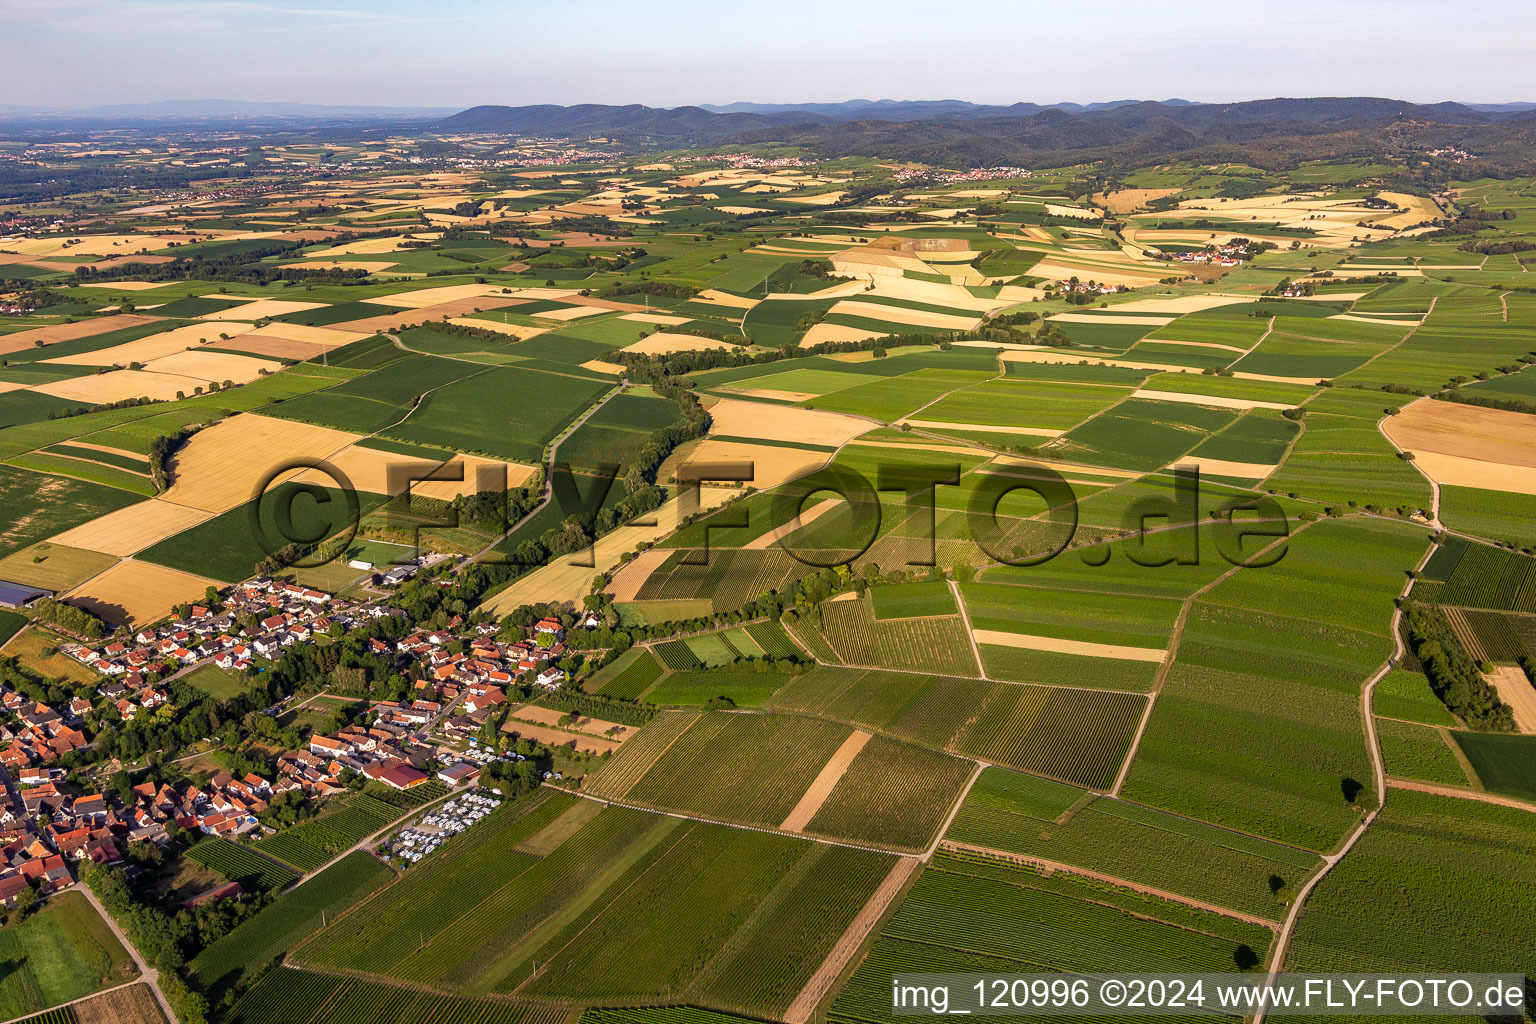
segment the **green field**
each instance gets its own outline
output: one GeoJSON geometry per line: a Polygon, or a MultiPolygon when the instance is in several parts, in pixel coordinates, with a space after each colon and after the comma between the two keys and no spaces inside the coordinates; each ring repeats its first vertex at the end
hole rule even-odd
{"type": "Polygon", "coordinates": [[[1533,758],[1536,745],[1529,736],[1508,735],[1455,731],[1451,735],[1472,766],[1483,786],[1489,791],[1528,800],[1536,800],[1536,762],[1533,758]]]}
{"type": "Polygon", "coordinates": [[[795,678],[773,697],[770,707],[827,717],[925,746],[1086,786],[1107,787],[1113,782],[1146,703],[1139,695],[1060,687],[1030,686],[894,672],[821,667],[795,678]]]}
{"type": "Polygon", "coordinates": [[[226,700],[243,692],[249,687],[249,681],[209,664],[200,667],[182,678],[185,683],[195,687],[217,700],[226,700]]]}
{"type": "Polygon", "coordinates": [[[223,838],[204,839],[187,852],[187,856],[249,889],[274,890],[287,886],[298,879],[299,872],[223,838]]]}
{"type": "Polygon", "coordinates": [[[341,806],[261,840],[254,845],[257,850],[306,872],[323,865],[334,856],[381,829],[396,817],[389,806],[363,797],[340,799],[341,806]]]}
{"type": "Polygon", "coordinates": [[[7,966],[0,984],[0,1011],[7,1019],[19,1017],[91,994],[97,990],[130,981],[135,975],[132,959],[85,897],[77,892],[57,895],[23,921],[13,921],[0,930],[0,958],[7,966]]]}
{"type": "Polygon", "coordinates": [[[1329,849],[1379,795],[1371,792],[1371,767],[1364,745],[1359,696],[1364,681],[1390,654],[1391,597],[1425,548],[1423,535],[1409,526],[1361,521],[1320,522],[1292,536],[1283,559],[1270,568],[1237,573],[1205,594],[1191,609],[1165,687],[1157,702],[1125,786],[1126,798],[1317,850],[1329,849]],[[1297,608],[1295,594],[1308,593],[1305,609],[1297,608]]]}
{"type": "Polygon", "coordinates": [[[1061,873],[1048,875],[993,859],[941,852],[882,930],[865,958],[831,1007],[830,1020],[854,1022],[891,1020],[891,975],[952,972],[1009,975],[1042,971],[1093,974],[1120,972],[1229,972],[1255,969],[1263,960],[1271,939],[1268,929],[1126,889],[1061,873]]]}
{"type": "Polygon", "coordinates": [[[397,986],[306,971],[278,969],[270,972],[235,1006],[227,1019],[232,1024],[270,1024],[276,1020],[293,1024],[327,1024],[338,1021],[368,1021],[372,1024],[414,1024],[450,1013],[455,1024],[554,1024],[543,1014],[523,1007],[485,1001],[475,1001],[401,989],[397,986]]]}
{"type": "Polygon", "coordinates": [[[1456,786],[1467,786],[1468,779],[1451,746],[1452,740],[1440,729],[1392,720],[1378,720],[1377,729],[1387,772],[1391,777],[1422,780],[1456,786]]]}
{"type": "Polygon", "coordinates": [[[323,968],[351,968],[466,995],[500,993],[573,1000],[649,999],[686,992],[688,1001],[767,1016],[782,1012],[893,863],[890,857],[782,836],[712,826],[544,794],[518,810],[500,812],[435,859],[412,868],[400,881],[317,937],[300,952],[299,960],[323,968]]]}
{"type": "Polygon", "coordinates": [[[987,770],[974,787],[945,839],[981,848],[1016,853],[1088,869],[1278,922],[1283,913],[1282,893],[1294,892],[1320,861],[1311,853],[1105,796],[1094,799],[1082,790],[996,768],[987,770]]]}
{"type": "MultiPolygon", "coordinates": [[[[256,564],[282,547],[284,537],[327,537],[351,525],[347,496],[338,488],[282,482],[251,502],[225,512],[141,551],[136,557],[220,581],[237,581],[254,574],[256,564]],[[280,524],[285,509],[291,525],[285,530],[280,524]],[[253,516],[261,528],[253,528],[253,516]]],[[[358,491],[358,511],[365,515],[383,503],[385,496],[358,491]]]]}
{"type": "Polygon", "coordinates": [[[246,974],[259,972],[273,958],[290,951],[322,926],[322,921],[335,918],[393,878],[392,872],[371,855],[359,850],[281,896],[223,938],[203,950],[190,964],[199,986],[216,997],[231,987],[238,987],[246,974]]]}
{"type": "Polygon", "coordinates": [[[508,366],[495,368],[447,385],[428,394],[403,422],[384,431],[391,438],[526,463],[541,462],[546,445],[586,408],[612,386],[611,380],[508,366]],[[518,394],[516,404],[485,400],[489,395],[518,394]]]}
{"type": "Polygon", "coordinates": [[[7,555],[38,541],[140,500],[141,495],[91,482],[35,472],[0,464],[0,507],[5,507],[11,521],[0,541],[0,556],[7,555]]]}
{"type": "Polygon", "coordinates": [[[1351,852],[1320,883],[1308,900],[1286,962],[1286,970],[1390,972],[1479,970],[1531,973],[1536,964],[1532,925],[1536,896],[1525,882],[1536,868],[1536,824],[1529,812],[1411,791],[1395,791],[1378,818],[1351,852]]]}

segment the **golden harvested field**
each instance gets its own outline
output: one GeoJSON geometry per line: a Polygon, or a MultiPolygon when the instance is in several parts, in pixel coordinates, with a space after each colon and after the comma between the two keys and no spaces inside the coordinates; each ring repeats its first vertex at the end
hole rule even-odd
{"type": "Polygon", "coordinates": [[[239,383],[247,383],[262,375],[262,371],[273,372],[281,369],[281,363],[248,355],[204,350],[169,354],[146,364],[147,371],[155,373],[177,375],[192,380],[192,386],[229,380],[239,383]]]}
{"type": "Polygon", "coordinates": [[[271,299],[258,299],[253,301],[236,304],[225,310],[221,310],[202,315],[197,319],[220,321],[228,320],[243,321],[251,321],[270,318],[317,308],[325,304],[321,303],[271,299]]]}
{"type": "MultiPolygon", "coordinates": [[[[344,255],[369,255],[394,252],[409,238],[438,238],[438,233],[425,233],[417,236],[391,236],[363,239],[340,244],[305,254],[306,261],[312,260],[325,261],[344,255]]],[[[349,267],[354,264],[344,264],[349,267]]]]}
{"type": "Polygon", "coordinates": [[[1118,312],[1176,316],[1240,303],[1248,303],[1256,301],[1253,297],[1206,294],[1177,296],[1168,298],[1144,299],[1113,305],[1113,310],[1118,312]]]}
{"type": "Polygon", "coordinates": [[[1102,211],[1081,207],[1046,202],[1045,206],[1046,212],[1051,216],[1078,219],[1098,219],[1103,217],[1102,211]]]}
{"type": "Polygon", "coordinates": [[[845,414],[727,398],[722,398],[707,407],[713,422],[709,432],[714,435],[837,446],[871,429],[875,425],[861,418],[845,414]]]}
{"type": "Polygon", "coordinates": [[[369,336],[367,332],[346,331],[328,327],[314,327],[297,324],[281,323],[254,329],[243,337],[241,341],[248,342],[257,339],[271,338],[310,344],[318,348],[323,346],[334,349],[369,336]]]}
{"type": "MultiPolygon", "coordinates": [[[[1382,216],[1382,211],[1363,206],[1351,199],[1336,199],[1325,193],[1298,194],[1266,194],[1244,199],[1195,199],[1182,202],[1164,216],[1186,220],[1194,216],[1207,220],[1264,221],[1276,223],[1283,227],[1306,227],[1318,233],[1307,240],[1309,246],[1324,248],[1345,248],[1357,244],[1355,239],[1376,239],[1388,237],[1393,231],[1370,222],[1382,216]]],[[[1157,228],[1158,215],[1138,215],[1132,219],[1140,227],[1157,228]]],[[[1233,230],[1243,231],[1236,223],[1233,230]]]]}
{"type": "Polygon", "coordinates": [[[454,300],[412,309],[404,309],[333,325],[339,329],[351,332],[360,332],[365,335],[393,332],[402,325],[415,326],[429,321],[452,320],[472,313],[498,308],[504,303],[496,298],[483,296],[454,300]]]}
{"type": "Polygon", "coordinates": [[[148,985],[141,983],[117,988],[75,1004],[73,1010],[77,1024],[163,1024],[165,1017],[148,985]]]}
{"type": "Polygon", "coordinates": [[[759,489],[767,489],[817,470],[829,461],[831,454],[785,447],[706,439],[693,449],[687,461],[691,463],[713,463],[722,462],[751,463],[754,475],[751,485],[759,489]]]}
{"type": "Polygon", "coordinates": [[[980,318],[940,313],[897,306],[890,306],[873,302],[844,300],[831,307],[830,313],[862,317],[918,327],[959,331],[970,330],[978,324],[980,318]]]}
{"type": "Polygon", "coordinates": [[[221,582],[157,565],[129,560],[124,560],[65,595],[69,601],[113,623],[134,626],[161,618],[177,604],[200,599],[209,585],[220,586],[221,582]]]}
{"type": "Polygon", "coordinates": [[[167,501],[215,513],[226,511],[251,499],[260,483],[282,462],[298,458],[329,459],[362,436],[319,426],[244,413],[226,419],[194,435],[170,462],[173,484],[162,497],[167,501]]]}
{"type": "MultiPolygon", "coordinates": [[[[929,273],[933,272],[927,263],[913,255],[866,247],[862,247],[831,254],[829,258],[835,270],[840,274],[900,278],[909,270],[918,273],[929,273]]],[[[796,252],[800,250],[787,250],[783,252],[796,252]]]]}
{"type": "Polygon", "coordinates": [[[600,314],[608,311],[596,307],[584,305],[573,305],[569,307],[530,314],[540,319],[554,320],[560,322],[566,322],[600,314]]]}
{"type": "Polygon", "coordinates": [[[882,332],[822,322],[815,325],[802,337],[799,344],[806,347],[828,342],[855,342],[883,336],[882,332]]]}
{"type": "Polygon", "coordinates": [[[158,289],[165,286],[166,282],[122,280],[124,281],[96,282],[81,283],[80,287],[118,290],[123,291],[142,291],[158,289]]]}
{"type": "Polygon", "coordinates": [[[500,727],[503,733],[529,739],[555,748],[570,747],[579,752],[598,754],[607,754],[619,748],[620,742],[606,738],[574,734],[539,724],[522,721],[516,718],[510,718],[500,727]]]}
{"type": "Polygon", "coordinates": [[[459,300],[502,294],[502,286],[475,284],[431,288],[424,288],[367,299],[361,301],[394,307],[421,308],[459,300]]]}
{"type": "Polygon", "coordinates": [[[1179,188],[1134,188],[1123,189],[1097,195],[1093,198],[1108,208],[1112,213],[1121,214],[1133,212],[1143,207],[1149,202],[1183,191],[1179,188]]]}
{"type": "Polygon", "coordinates": [[[584,369],[615,376],[623,376],[627,370],[623,365],[598,359],[593,359],[579,365],[584,369]]]}
{"type": "Polygon", "coordinates": [[[1416,451],[1414,465],[1428,478],[1440,484],[1536,495],[1536,469],[1499,462],[1427,451],[1416,451]]]}
{"type": "Polygon", "coordinates": [[[34,348],[39,340],[46,346],[59,342],[94,336],[153,322],[156,318],[138,314],[119,314],[113,316],[79,321],[71,324],[61,324],[17,332],[0,336],[0,355],[34,348]]]}
{"type": "Polygon", "coordinates": [[[1087,258],[1078,259],[1065,256],[1049,256],[1035,265],[1030,271],[1030,275],[1051,280],[1064,280],[1075,276],[1081,279],[1114,286],[1143,287],[1154,283],[1174,272],[1166,267],[1149,266],[1145,269],[1139,269],[1130,263],[1114,264],[1087,258]]]}
{"type": "Polygon", "coordinates": [[[562,720],[567,717],[566,713],[554,709],[531,705],[525,705],[511,712],[511,717],[525,722],[563,728],[570,731],[611,739],[621,744],[634,732],[633,728],[616,723],[579,715],[574,723],[561,725],[562,720]],[[609,736],[609,730],[616,730],[613,735],[609,736]]]}
{"type": "Polygon", "coordinates": [[[695,297],[695,301],[700,301],[743,310],[751,310],[760,300],[733,295],[729,293],[712,289],[707,289],[695,297]]]}
{"type": "Polygon", "coordinates": [[[978,644],[992,645],[1085,656],[1152,662],[1161,662],[1166,654],[1165,650],[1118,645],[1113,645],[991,630],[972,630],[972,636],[978,644]]]}
{"type": "Polygon", "coordinates": [[[1374,222],[1380,226],[1400,230],[1404,230],[1428,220],[1433,220],[1446,216],[1431,198],[1404,193],[1383,191],[1377,194],[1377,198],[1384,200],[1402,208],[1403,212],[1384,217],[1374,222]]]}
{"type": "Polygon", "coordinates": [[[211,380],[206,377],[195,379],[180,375],[128,370],[124,369],[74,378],[68,378],[33,386],[30,390],[68,400],[92,404],[107,404],[133,398],[143,397],[166,401],[175,400],[180,392],[183,396],[190,396],[196,387],[205,387],[211,380]]]}
{"type": "Polygon", "coordinates": [[[112,555],[43,541],[16,552],[0,560],[0,578],[30,586],[61,592],[79,584],[111,567],[118,560],[112,555]]]}
{"type": "Polygon", "coordinates": [[[210,519],[215,513],[154,498],[106,514],[50,538],[53,543],[126,557],[210,519]]]}
{"type": "Polygon", "coordinates": [[[651,355],[665,355],[677,352],[717,349],[727,349],[732,347],[725,342],[710,338],[698,336],[657,332],[620,350],[651,355]]]}
{"type": "Polygon", "coordinates": [[[625,602],[635,600],[641,588],[652,573],[669,558],[672,553],[670,549],[654,547],[641,552],[617,570],[612,577],[608,590],[615,602],[625,602]]]}
{"type": "Polygon", "coordinates": [[[1173,322],[1174,316],[1150,315],[1125,315],[1109,316],[1092,313],[1059,313],[1046,318],[1053,322],[1090,323],[1127,325],[1160,326],[1173,322]]]}
{"type": "MultiPolygon", "coordinates": [[[[1404,406],[1400,414],[1386,419],[1381,429],[1400,447],[1420,455],[1420,465],[1428,469],[1421,459],[1425,453],[1519,470],[1536,469],[1536,418],[1524,414],[1455,403],[1425,399],[1404,406]]],[[[1468,486],[1507,489],[1496,478],[1468,486]]]]}
{"type": "MultiPolygon", "coordinates": [[[[390,487],[389,470],[391,466],[409,467],[414,476],[441,475],[442,479],[408,481],[412,495],[448,501],[458,496],[477,493],[481,473],[488,473],[484,480],[489,489],[499,489],[504,479],[507,487],[518,487],[536,472],[533,467],[472,456],[459,455],[445,463],[433,464],[423,460],[355,444],[349,446],[327,459],[359,491],[393,496],[403,493],[406,482],[403,478],[397,486],[390,487]],[[451,474],[462,472],[463,480],[447,479],[451,474]],[[496,473],[498,466],[505,471],[504,478],[496,473]]],[[[308,470],[293,478],[297,481],[331,485],[326,475],[318,470],[308,470]]]]}
{"type": "Polygon", "coordinates": [[[1131,398],[1146,399],[1244,410],[1257,408],[1281,410],[1291,407],[1284,403],[1174,392],[1168,392],[1151,389],[1140,389],[1130,394],[1131,398]]]}
{"type": "Polygon", "coordinates": [[[1536,734],[1536,691],[1522,669],[1509,666],[1496,667],[1485,677],[1496,690],[1500,699],[1511,707],[1518,730],[1526,734],[1536,734]]]}
{"type": "Polygon", "coordinates": [[[670,326],[676,326],[691,322],[690,317],[644,312],[630,312],[622,315],[617,319],[670,326]]]}
{"type": "Polygon", "coordinates": [[[134,254],[140,249],[161,249],[171,242],[187,242],[194,236],[182,234],[151,235],[135,234],[98,234],[79,236],[75,244],[65,246],[66,239],[58,237],[25,239],[8,242],[6,248],[32,256],[71,255],[113,256],[134,254]]]}
{"type": "Polygon", "coordinates": [[[275,337],[263,337],[255,338],[247,335],[238,339],[219,343],[220,347],[233,349],[259,357],[304,361],[321,354],[321,347],[312,343],[291,340],[275,337]]]}
{"type": "Polygon", "coordinates": [[[144,364],[163,357],[184,352],[189,348],[196,348],[206,343],[216,344],[220,341],[219,334],[238,336],[254,329],[248,324],[231,324],[220,327],[192,325],[175,329],[104,349],[45,359],[44,362],[68,365],[101,366],[126,366],[134,361],[144,364]]]}
{"type": "Polygon", "coordinates": [[[1179,466],[1197,465],[1202,474],[1209,475],[1256,479],[1262,479],[1272,474],[1279,468],[1277,464],[1253,463],[1210,459],[1202,457],[1186,456],[1174,463],[1179,466]]]}
{"type": "Polygon", "coordinates": [[[796,403],[819,397],[822,392],[803,392],[747,387],[735,385],[720,386],[716,391],[779,402],[796,403]]]}

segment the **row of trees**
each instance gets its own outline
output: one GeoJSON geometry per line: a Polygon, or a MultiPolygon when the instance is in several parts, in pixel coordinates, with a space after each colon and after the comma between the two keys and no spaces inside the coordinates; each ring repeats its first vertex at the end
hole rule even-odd
{"type": "Polygon", "coordinates": [[[1511,708],[1503,702],[1456,637],[1444,612],[1435,606],[1412,603],[1405,610],[1411,644],[1434,690],[1447,707],[1473,728],[1509,732],[1515,729],[1511,708]]]}

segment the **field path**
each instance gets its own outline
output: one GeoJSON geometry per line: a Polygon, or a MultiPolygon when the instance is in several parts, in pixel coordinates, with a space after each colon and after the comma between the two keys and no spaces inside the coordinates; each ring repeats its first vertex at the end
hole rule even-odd
{"type": "Polygon", "coordinates": [[[1536,803],[1467,788],[1389,777],[1387,783],[1390,788],[1416,791],[1492,804],[1536,813],[1536,803]]]}
{"type": "MultiPolygon", "coordinates": [[[[393,821],[363,838],[312,871],[305,874],[279,893],[281,895],[291,891],[352,853],[362,849],[371,853],[377,840],[384,834],[404,827],[406,822],[435,806],[459,794],[458,790],[451,790],[442,796],[411,809],[393,821]]],[[[291,865],[282,865],[291,869],[291,865]]]]}
{"type": "MultiPolygon", "coordinates": [[[[1151,717],[1153,707],[1176,657],[1189,613],[1197,600],[1238,571],[1241,566],[1234,565],[1185,599],[1176,618],[1166,650],[1166,654],[1157,672],[1140,721],[1129,745],[1114,783],[1108,792],[1109,796],[1118,798],[1151,717]]],[[[1304,524],[1295,530],[1275,540],[1254,553],[1250,561],[1262,556],[1277,546],[1287,542],[1308,524],[1304,524]]]]}
{"type": "Polygon", "coordinates": [[[966,636],[976,663],[978,676],[985,678],[985,669],[968,611],[956,581],[952,579],[947,583],[959,611],[966,636]]]}
{"type": "Polygon", "coordinates": [[[1354,373],[1364,368],[1383,356],[1396,350],[1409,341],[1434,311],[1439,296],[1434,296],[1421,320],[1417,323],[1396,343],[1374,354],[1367,359],[1359,367],[1349,372],[1354,373]]]}
{"type": "MultiPolygon", "coordinates": [[[[1395,606],[1390,625],[1394,651],[1363,686],[1361,693],[1361,706],[1367,749],[1371,759],[1378,797],[1377,806],[1368,812],[1347,837],[1337,852],[1323,856],[1323,866],[1305,883],[1292,901],[1282,926],[1271,947],[1268,970],[1268,983],[1273,985],[1282,966],[1298,919],[1307,897],[1316,886],[1349,851],[1378,817],[1388,798],[1388,786],[1385,766],[1371,705],[1374,688],[1396,665],[1405,652],[1401,631],[1402,609],[1395,606]]],[[[1430,544],[1415,566],[1415,575],[1422,570],[1439,546],[1438,542],[1430,544]]],[[[1411,576],[1400,590],[1399,597],[1405,597],[1414,582],[1411,576]]],[[[1266,1011],[1261,1007],[1252,1020],[1252,1024],[1262,1024],[1266,1011]]]]}
{"type": "Polygon", "coordinates": [[[930,845],[920,858],[923,863],[929,862],[943,841],[945,835],[955,820],[979,777],[990,764],[977,760],[964,786],[953,803],[949,812],[930,845]]]}
{"type": "Polygon", "coordinates": [[[179,1020],[173,1011],[158,983],[159,972],[147,964],[137,949],[112,916],[101,904],[89,886],[81,881],[61,891],[77,890],[83,894],[132,958],[140,973],[142,981],[148,985],[167,1020],[172,1024],[179,1024],[179,1020]]]}
{"type": "Polygon", "coordinates": [[[837,840],[811,834],[788,832],[771,827],[750,825],[659,808],[643,804],[608,798],[573,790],[545,781],[542,786],[587,800],[634,811],[665,816],[682,820],[722,826],[741,830],[788,836],[805,841],[875,853],[890,855],[917,862],[921,859],[914,854],[881,847],[837,840]]]}
{"type": "Polygon", "coordinates": [[[842,935],[822,963],[784,1013],[785,1024],[807,1024],[815,1012],[913,874],[920,862],[907,858],[901,858],[842,935]]]}
{"type": "Polygon", "coordinates": [[[465,557],[452,572],[456,573],[466,566],[477,562],[518,529],[531,520],[553,500],[552,479],[559,446],[610,400],[624,391],[628,385],[626,380],[621,380],[617,385],[569,425],[551,441],[547,459],[544,465],[544,478],[541,500],[527,514],[479,551],[465,557]]]}
{"type": "Polygon", "coordinates": [[[794,807],[778,828],[783,831],[801,832],[821,808],[858,754],[872,737],[871,733],[856,729],[831,756],[794,807]]]}
{"type": "Polygon", "coordinates": [[[948,840],[943,847],[1004,859],[1012,862],[1089,878],[1259,926],[1275,931],[1279,926],[1276,921],[1196,899],[1109,874],[1069,864],[1026,855],[948,840]]]}

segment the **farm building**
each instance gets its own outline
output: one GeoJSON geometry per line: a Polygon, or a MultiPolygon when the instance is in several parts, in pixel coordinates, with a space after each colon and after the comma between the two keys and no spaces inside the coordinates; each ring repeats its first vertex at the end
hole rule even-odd
{"type": "Polygon", "coordinates": [[[45,597],[52,597],[54,592],[49,590],[26,586],[8,581],[0,580],[0,607],[13,608],[20,608],[29,606],[34,602],[45,597]]]}

